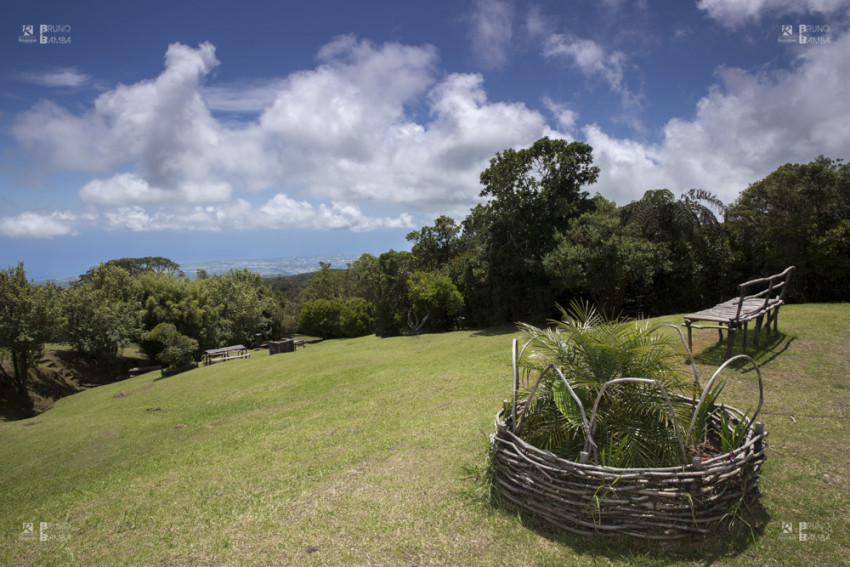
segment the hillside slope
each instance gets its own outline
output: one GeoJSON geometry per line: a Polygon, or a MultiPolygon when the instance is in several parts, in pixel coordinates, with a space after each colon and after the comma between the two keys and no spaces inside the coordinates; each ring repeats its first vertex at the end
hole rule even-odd
{"type": "MultiPolygon", "coordinates": [[[[372,337],[317,343],[295,353],[268,356],[267,352],[161,379],[158,372],[88,390],[58,401],[52,409],[33,419],[0,424],[0,516],[3,520],[0,556],[5,564],[162,565],[278,564],[291,565],[438,565],[594,564],[601,553],[619,565],[641,560],[703,564],[707,554],[730,564],[785,564],[792,560],[837,565],[848,552],[848,458],[843,427],[850,416],[850,369],[840,331],[850,327],[850,305],[789,306],[783,310],[779,335],[759,352],[766,380],[764,417],[772,446],[764,472],[765,502],[771,519],[764,534],[740,550],[717,543],[706,547],[643,550],[614,542],[590,543],[530,525],[474,496],[476,486],[465,472],[483,465],[494,415],[510,392],[510,339],[517,334],[511,328],[383,339],[372,337]],[[831,538],[814,546],[779,538],[781,521],[830,524],[831,538]],[[41,521],[48,541],[37,541],[41,521]]],[[[728,402],[746,408],[753,399],[754,373],[731,372],[728,402]]],[[[699,360],[713,363],[710,345],[699,360]]]]}

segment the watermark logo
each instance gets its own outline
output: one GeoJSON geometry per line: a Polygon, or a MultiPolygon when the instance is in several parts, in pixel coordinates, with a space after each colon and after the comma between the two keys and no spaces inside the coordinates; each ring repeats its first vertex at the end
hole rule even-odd
{"type": "Polygon", "coordinates": [[[18,38],[19,43],[26,44],[33,44],[37,43],[37,39],[34,35],[34,30],[35,26],[32,24],[23,24],[21,34],[18,38]]]}
{"type": "Polygon", "coordinates": [[[19,534],[19,539],[25,541],[51,542],[58,541],[68,541],[70,538],[70,526],[68,522],[24,522],[20,533],[19,534]],[[35,530],[37,525],[38,531],[35,530]]]}
{"type": "Polygon", "coordinates": [[[36,26],[32,24],[22,24],[22,33],[18,39],[19,43],[26,44],[55,45],[68,45],[72,43],[71,32],[71,25],[67,24],[40,24],[38,27],[38,36],[36,37],[35,32],[36,26]]]}
{"type": "Polygon", "coordinates": [[[796,25],[788,24],[784,24],[780,26],[780,34],[778,38],[779,43],[787,44],[808,45],[822,45],[831,43],[831,29],[829,25],[822,25],[800,24],[796,25]],[[796,26],[797,33],[794,32],[796,26]]]}
{"type": "Polygon", "coordinates": [[[799,43],[811,45],[818,44],[826,44],[830,43],[830,25],[799,25],[799,43]]]}
{"type": "Polygon", "coordinates": [[[796,522],[796,528],[794,522],[783,522],[781,524],[781,531],[779,535],[780,539],[788,541],[809,542],[821,542],[829,540],[831,536],[831,526],[827,523],[803,522],[796,522]]]}

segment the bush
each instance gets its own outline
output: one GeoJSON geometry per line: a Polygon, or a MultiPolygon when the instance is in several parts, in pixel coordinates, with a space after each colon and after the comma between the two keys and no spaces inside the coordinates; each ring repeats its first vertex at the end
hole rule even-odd
{"type": "Polygon", "coordinates": [[[343,303],[341,299],[316,299],[302,303],[299,315],[299,328],[301,333],[327,338],[341,337],[340,316],[343,303]]]}
{"type": "Polygon", "coordinates": [[[353,298],[346,301],[336,298],[334,299],[318,299],[302,303],[299,315],[299,328],[302,333],[328,338],[353,337],[369,334],[374,331],[375,324],[374,305],[363,298],[353,298]]]}
{"type": "Polygon", "coordinates": [[[340,324],[343,335],[347,337],[354,337],[366,335],[373,333],[375,328],[375,309],[373,304],[362,298],[353,298],[346,301],[342,309],[340,317],[340,324]]]}
{"type": "Polygon", "coordinates": [[[196,353],[198,349],[198,342],[194,339],[178,332],[175,326],[170,323],[160,323],[149,333],[148,337],[150,341],[157,342],[163,346],[157,357],[159,361],[164,367],[171,368],[178,368],[190,364],[194,361],[196,353]]]}

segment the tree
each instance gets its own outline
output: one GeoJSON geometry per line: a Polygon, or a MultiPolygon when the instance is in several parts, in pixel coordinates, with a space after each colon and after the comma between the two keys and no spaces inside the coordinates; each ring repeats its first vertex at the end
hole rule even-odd
{"type": "Polygon", "coordinates": [[[555,247],[557,231],[565,229],[568,221],[593,207],[582,187],[595,183],[599,170],[592,163],[592,148],[587,144],[542,138],[526,149],[519,150],[507,149],[495,156],[480,177],[483,187],[480,196],[489,198],[488,203],[473,210],[467,224],[474,225],[483,239],[482,248],[489,270],[487,281],[495,312],[503,319],[513,320],[530,315],[541,315],[550,311],[553,301],[553,292],[541,264],[541,259],[555,247]]]}
{"type": "Polygon", "coordinates": [[[22,394],[26,395],[27,391],[26,385],[29,369],[36,364],[43,351],[44,344],[55,336],[58,328],[62,325],[59,297],[60,290],[54,285],[33,285],[27,279],[22,261],[15,268],[9,267],[0,271],[0,352],[9,354],[12,362],[13,372],[11,378],[13,383],[22,394]]]}
{"type": "Polygon", "coordinates": [[[798,268],[791,281],[788,298],[808,301],[847,300],[847,296],[836,296],[821,284],[832,276],[850,278],[850,273],[837,275],[830,263],[822,264],[823,255],[817,250],[818,243],[826,243],[826,235],[850,218],[850,165],[821,156],[807,164],[785,164],[763,179],[749,186],[730,208],[727,219],[734,247],[741,251],[740,263],[737,267],[742,277],[746,278],[780,271],[791,264],[798,268]]]}
{"type": "MultiPolygon", "coordinates": [[[[125,269],[131,276],[137,276],[144,272],[164,273],[165,274],[183,277],[184,273],[180,269],[180,265],[167,258],[158,256],[153,257],[152,256],[137,258],[122,258],[108,261],[106,265],[115,266],[125,269]]],[[[85,280],[85,275],[80,278],[85,280]]]]}
{"type": "Polygon", "coordinates": [[[417,271],[413,273],[407,282],[408,288],[408,297],[412,305],[409,311],[412,325],[418,330],[422,328],[439,331],[451,330],[455,317],[460,311],[463,305],[463,298],[457,288],[448,277],[430,272],[417,271]]]}
{"type": "Polygon", "coordinates": [[[103,291],[84,283],[78,283],[65,292],[63,305],[65,314],[68,341],[77,350],[108,366],[114,364],[117,360],[121,349],[130,344],[132,340],[138,336],[138,303],[133,304],[112,299],[103,291]]]}
{"type": "Polygon", "coordinates": [[[412,273],[413,258],[410,252],[398,252],[391,250],[380,255],[374,266],[373,280],[374,284],[375,326],[376,335],[384,337],[399,335],[407,325],[407,315],[410,304],[408,297],[407,281],[412,273]]]}
{"type": "Polygon", "coordinates": [[[425,226],[418,231],[412,231],[406,237],[407,241],[414,242],[411,251],[415,259],[416,264],[420,269],[428,271],[435,271],[447,265],[459,252],[460,239],[458,237],[461,227],[457,225],[453,219],[444,215],[436,219],[433,227],[425,226]]]}
{"type": "Polygon", "coordinates": [[[265,286],[261,276],[246,269],[241,270],[231,270],[227,273],[202,280],[209,295],[210,304],[216,306],[217,315],[222,337],[229,343],[251,344],[257,332],[267,337],[275,323],[275,319],[281,312],[271,289],[265,286]]]}
{"type": "Polygon", "coordinates": [[[343,295],[341,274],[339,270],[331,270],[331,263],[323,262],[319,262],[320,266],[320,270],[311,278],[307,287],[303,293],[303,298],[307,300],[314,299],[332,299],[343,295]]]}
{"type": "Polygon", "coordinates": [[[630,203],[620,209],[622,223],[635,227],[641,236],[666,251],[666,263],[655,266],[653,277],[655,284],[654,289],[648,289],[642,305],[653,313],[669,313],[684,310],[691,310],[707,303],[719,301],[718,293],[723,294],[728,287],[728,271],[724,267],[731,255],[726,248],[721,226],[714,212],[725,213],[726,206],[710,192],[699,189],[692,189],[685,193],[677,200],[669,189],[647,190],[641,199],[630,203]]]}
{"type": "Polygon", "coordinates": [[[567,230],[558,236],[556,248],[544,257],[543,264],[549,276],[563,287],[577,294],[588,294],[599,308],[609,316],[620,311],[628,294],[644,292],[652,283],[654,274],[665,263],[664,250],[641,236],[633,225],[625,225],[621,223],[615,204],[598,195],[593,199],[597,204],[596,211],[586,213],[571,221],[567,230]]]}
{"type": "Polygon", "coordinates": [[[66,321],[66,337],[73,347],[106,365],[115,364],[121,349],[130,344],[132,340],[138,338],[141,321],[141,285],[125,269],[115,264],[101,264],[90,269],[81,279],[73,283],[64,295],[63,308],[66,321]]]}

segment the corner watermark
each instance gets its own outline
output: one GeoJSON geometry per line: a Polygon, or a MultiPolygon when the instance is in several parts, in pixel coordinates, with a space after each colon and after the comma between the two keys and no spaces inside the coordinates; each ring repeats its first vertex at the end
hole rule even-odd
{"type": "Polygon", "coordinates": [[[811,45],[823,45],[831,43],[831,29],[830,25],[792,24],[785,24],[780,26],[780,34],[778,37],[778,42],[784,44],[811,45]]]}
{"type": "Polygon", "coordinates": [[[67,522],[23,522],[18,538],[23,541],[44,542],[64,542],[70,540],[70,524],[67,522]]]}
{"type": "Polygon", "coordinates": [[[42,24],[38,25],[30,24],[23,24],[21,27],[21,32],[17,39],[20,44],[47,45],[70,45],[72,42],[71,32],[72,28],[70,24],[42,24]]]}
{"type": "Polygon", "coordinates": [[[779,535],[779,539],[787,541],[793,541],[810,543],[817,542],[823,542],[830,539],[832,530],[830,524],[822,522],[810,522],[804,521],[796,522],[787,522],[783,521],[781,524],[781,531],[779,535]]]}

